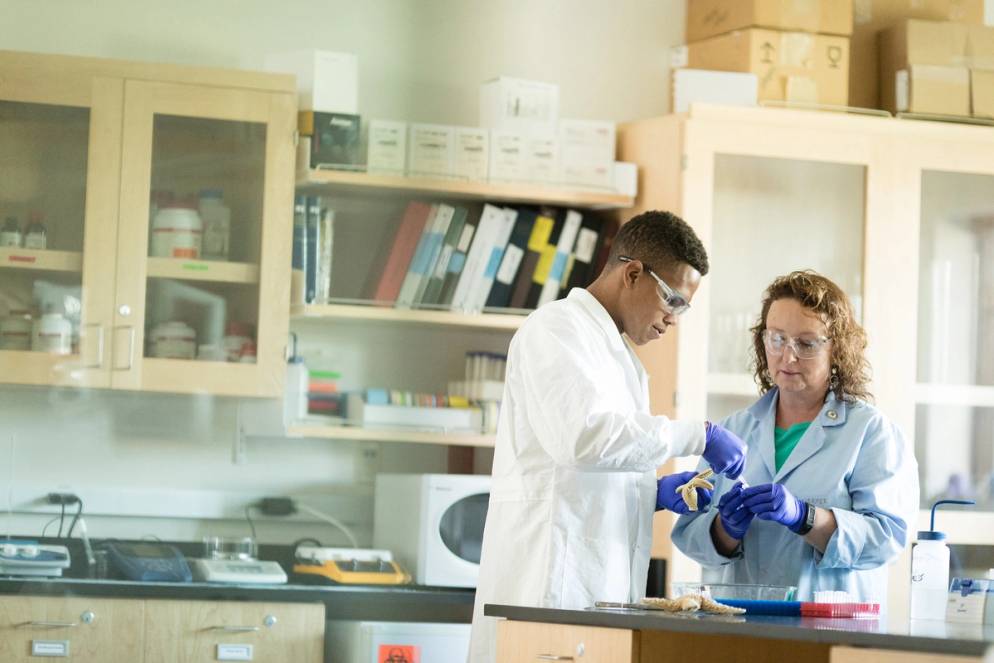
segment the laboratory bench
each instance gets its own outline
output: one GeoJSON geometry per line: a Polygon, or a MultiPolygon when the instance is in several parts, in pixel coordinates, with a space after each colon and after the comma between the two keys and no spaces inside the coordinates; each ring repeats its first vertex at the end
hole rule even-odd
{"type": "Polygon", "coordinates": [[[954,663],[982,662],[985,655],[994,656],[994,626],[955,624],[938,621],[889,622],[885,619],[841,619],[756,616],[678,615],[654,611],[570,610],[519,607],[487,604],[485,615],[502,618],[498,623],[498,663],[532,663],[536,660],[580,661],[591,660],[606,663],[652,663],[702,657],[715,661],[759,662],[792,661],[839,663],[917,663],[921,662],[954,663]]]}

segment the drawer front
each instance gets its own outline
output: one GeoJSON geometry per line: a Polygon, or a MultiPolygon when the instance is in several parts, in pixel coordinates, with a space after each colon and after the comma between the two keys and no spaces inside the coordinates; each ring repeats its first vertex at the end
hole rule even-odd
{"type": "Polygon", "coordinates": [[[631,630],[500,620],[498,624],[497,663],[548,663],[557,661],[561,663],[632,663],[638,660],[638,635],[631,630]]]}
{"type": "Polygon", "coordinates": [[[295,663],[322,663],[324,641],[324,604],[150,600],[145,602],[145,663],[207,663],[219,660],[249,660],[268,663],[291,661],[295,663]]]}
{"type": "Polygon", "coordinates": [[[78,663],[104,663],[108,661],[140,661],[143,649],[143,602],[138,600],[13,596],[1,596],[0,601],[0,661],[15,663],[68,660],[78,663]]]}

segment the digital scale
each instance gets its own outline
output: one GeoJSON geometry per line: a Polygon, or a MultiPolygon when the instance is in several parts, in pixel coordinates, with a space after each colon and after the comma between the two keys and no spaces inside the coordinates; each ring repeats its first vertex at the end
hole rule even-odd
{"type": "Polygon", "coordinates": [[[250,559],[199,559],[191,559],[194,578],[199,581],[214,583],[239,584],[287,584],[287,575],[278,562],[250,559]]]}
{"type": "Polygon", "coordinates": [[[411,577],[393,559],[392,553],[387,550],[300,546],[295,553],[297,562],[293,568],[294,573],[321,582],[331,582],[345,584],[366,584],[397,585],[410,583],[411,577]]]}
{"type": "Polygon", "coordinates": [[[58,545],[40,544],[36,541],[28,540],[8,540],[0,540],[0,575],[32,576],[49,577],[61,577],[63,569],[69,568],[71,560],[68,548],[58,545]]]}

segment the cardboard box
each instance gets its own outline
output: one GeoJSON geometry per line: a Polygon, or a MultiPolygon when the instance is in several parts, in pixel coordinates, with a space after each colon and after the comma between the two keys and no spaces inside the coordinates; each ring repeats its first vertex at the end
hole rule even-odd
{"type": "Polygon", "coordinates": [[[849,104],[853,106],[872,108],[880,108],[880,75],[877,51],[877,33],[905,19],[911,18],[941,21],[954,21],[973,24],[982,24],[984,20],[984,0],[853,0],[853,30],[850,54],[849,104]]]}
{"type": "Polygon", "coordinates": [[[973,116],[994,119],[994,70],[971,70],[971,112],[973,116]]]}
{"type": "Polygon", "coordinates": [[[983,25],[969,25],[967,34],[966,54],[970,68],[994,70],[994,27],[983,25]]]}
{"type": "Polygon", "coordinates": [[[489,132],[485,129],[466,127],[455,127],[453,131],[453,159],[452,174],[456,177],[476,181],[486,181],[488,176],[489,162],[489,132]]]}
{"type": "MultiPolygon", "coordinates": [[[[880,93],[880,103],[882,108],[891,112],[932,112],[936,111],[912,110],[917,106],[912,100],[907,108],[898,103],[898,93],[902,88],[897,73],[918,65],[929,65],[940,69],[920,69],[922,80],[915,85],[916,74],[905,74],[911,78],[908,82],[912,89],[917,88],[920,92],[911,92],[912,96],[923,103],[925,90],[937,90],[952,84],[952,74],[943,72],[945,68],[959,68],[954,78],[959,81],[969,76],[965,69],[966,62],[967,28],[966,24],[909,19],[879,33],[879,55],[881,88],[880,93]]],[[[958,94],[954,107],[960,110],[961,102],[958,94]]],[[[969,93],[968,88],[965,93],[968,99],[969,93]]]]}
{"type": "Polygon", "coordinates": [[[266,56],[264,65],[267,70],[295,74],[297,78],[299,109],[333,113],[358,114],[358,73],[357,56],[353,54],[318,50],[305,50],[279,54],[270,54],[266,56]]]}
{"type": "Polygon", "coordinates": [[[507,77],[500,77],[480,85],[480,123],[481,128],[526,132],[554,131],[559,114],[559,86],[555,84],[507,77]]]}
{"type": "Polygon", "coordinates": [[[754,27],[782,30],[847,36],[852,33],[853,15],[852,0],[687,0],[686,41],[693,42],[736,30],[754,27]]]}
{"type": "Polygon", "coordinates": [[[406,152],[408,127],[406,122],[381,120],[371,120],[368,127],[367,147],[367,171],[376,174],[403,175],[406,171],[406,152]]]}
{"type": "Polygon", "coordinates": [[[755,73],[759,79],[758,99],[846,106],[848,86],[848,41],[846,37],[757,29],[747,29],[686,45],[686,63],[690,68],[755,73]]]}
{"type": "Polygon", "coordinates": [[[310,138],[310,168],[325,167],[339,169],[356,170],[361,169],[360,128],[360,119],[358,115],[309,111],[299,111],[298,116],[298,130],[301,135],[310,138]]]}
{"type": "Polygon", "coordinates": [[[425,124],[411,124],[409,129],[408,148],[408,174],[413,176],[436,177],[447,177],[451,175],[452,169],[452,155],[454,138],[453,127],[445,125],[425,124]]]}
{"type": "Polygon", "coordinates": [[[728,72],[681,68],[672,70],[672,90],[671,99],[672,111],[676,113],[688,112],[691,103],[708,103],[733,106],[756,106],[758,99],[758,79],[754,73],[728,72]]]}
{"type": "Polygon", "coordinates": [[[489,180],[493,182],[521,182],[527,179],[525,134],[515,131],[496,129],[490,131],[489,180]]]}
{"type": "Polygon", "coordinates": [[[897,71],[894,76],[894,94],[895,104],[892,112],[907,112],[911,113],[956,116],[970,116],[970,71],[963,67],[913,64],[904,69],[897,71]]]}

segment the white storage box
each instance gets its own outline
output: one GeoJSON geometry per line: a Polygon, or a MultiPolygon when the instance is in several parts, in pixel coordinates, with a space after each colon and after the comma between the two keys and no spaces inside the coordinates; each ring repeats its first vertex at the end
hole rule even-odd
{"type": "Polygon", "coordinates": [[[603,190],[614,190],[614,160],[598,164],[578,163],[570,163],[561,159],[559,173],[559,182],[566,187],[603,190]]]}
{"type": "Polygon", "coordinates": [[[482,432],[483,422],[481,410],[474,408],[443,408],[391,405],[370,405],[365,403],[362,394],[349,394],[347,409],[349,423],[373,428],[396,427],[477,433],[482,432]]]}
{"type": "Polygon", "coordinates": [[[408,147],[408,175],[434,177],[447,177],[451,175],[454,131],[452,126],[429,124],[410,124],[408,147]]]}
{"type": "Polygon", "coordinates": [[[582,165],[598,165],[614,162],[616,150],[615,126],[614,122],[581,120],[560,120],[558,130],[561,162],[565,164],[582,165]]]}
{"type": "Polygon", "coordinates": [[[381,120],[371,120],[368,125],[367,148],[367,172],[378,174],[402,175],[406,172],[407,146],[407,134],[408,128],[406,122],[381,120]]]}
{"type": "Polygon", "coordinates": [[[453,132],[453,154],[452,175],[458,178],[476,181],[487,181],[489,166],[489,132],[485,129],[466,127],[454,127],[453,132]]]}
{"type": "Polygon", "coordinates": [[[637,164],[628,162],[616,162],[614,164],[614,189],[619,194],[629,196],[633,198],[637,196],[638,190],[638,169],[637,164]]]}
{"type": "Polygon", "coordinates": [[[756,106],[758,97],[758,79],[754,73],[701,70],[697,69],[674,69],[673,74],[672,107],[675,113],[688,112],[690,104],[700,102],[736,106],[756,106]]]}
{"type": "Polygon", "coordinates": [[[554,131],[558,120],[559,98],[559,86],[555,84],[507,77],[500,77],[480,85],[480,126],[484,128],[527,132],[538,131],[554,131]]]}
{"type": "Polygon", "coordinates": [[[267,70],[295,74],[297,78],[299,110],[306,110],[350,114],[358,114],[358,69],[356,54],[316,50],[305,50],[279,54],[270,54],[266,56],[264,65],[267,70]]]}
{"type": "Polygon", "coordinates": [[[559,176],[559,158],[558,139],[554,133],[541,133],[527,136],[525,140],[525,167],[528,181],[549,183],[556,182],[559,176]]]}
{"type": "Polygon", "coordinates": [[[489,181],[494,182],[519,182],[527,180],[526,143],[526,136],[520,132],[503,130],[491,130],[490,138],[489,181]]]}

